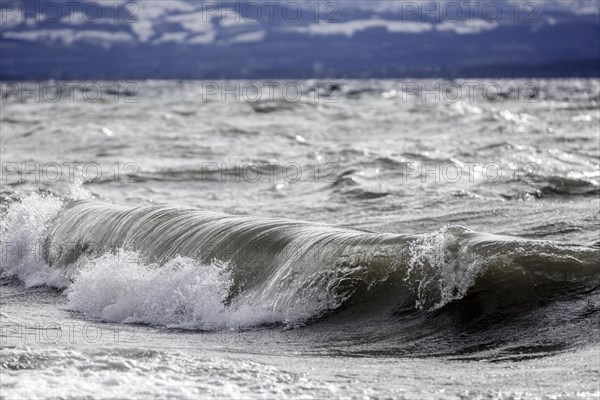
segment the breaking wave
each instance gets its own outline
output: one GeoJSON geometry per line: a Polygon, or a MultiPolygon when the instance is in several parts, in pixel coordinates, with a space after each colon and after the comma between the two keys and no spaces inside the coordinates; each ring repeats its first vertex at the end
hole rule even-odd
{"type": "Polygon", "coordinates": [[[459,226],[444,227],[433,233],[413,235],[368,232],[308,222],[230,215],[184,207],[154,206],[129,208],[93,200],[75,200],[35,194],[10,204],[3,217],[2,262],[2,278],[18,278],[27,286],[50,286],[64,290],[69,299],[68,308],[91,318],[115,322],[148,324],[193,329],[212,329],[221,325],[247,327],[268,324],[295,326],[342,314],[350,318],[367,313],[390,319],[406,313],[436,314],[455,304],[487,313],[507,312],[523,306],[534,307],[548,301],[598,292],[600,249],[570,244],[522,239],[475,232],[459,226]]]}

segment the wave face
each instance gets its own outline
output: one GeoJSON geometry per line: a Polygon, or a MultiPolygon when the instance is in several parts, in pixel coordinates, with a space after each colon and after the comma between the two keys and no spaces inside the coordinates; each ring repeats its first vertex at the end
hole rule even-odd
{"type": "MultiPolygon", "coordinates": [[[[479,335],[482,342],[490,341],[490,331],[502,331],[497,324],[515,324],[526,313],[528,323],[521,330],[538,330],[533,340],[556,340],[549,326],[567,323],[577,327],[582,340],[589,339],[600,308],[598,298],[600,249],[589,247],[484,234],[456,226],[445,227],[436,232],[419,235],[382,234],[285,219],[266,219],[230,215],[191,208],[161,206],[123,207],[92,200],[60,200],[51,196],[34,195],[11,205],[4,217],[6,256],[11,257],[1,272],[4,277],[16,276],[29,286],[46,285],[66,289],[70,308],[91,318],[114,322],[137,323],[192,329],[211,330],[231,327],[246,328],[267,324],[356,326],[358,320],[366,338],[374,332],[388,341],[408,343],[430,331],[428,347],[460,341],[465,329],[470,330],[469,346],[479,343],[472,335],[479,335]],[[27,243],[29,252],[11,251],[27,243]],[[39,251],[31,251],[32,243],[39,251]]],[[[568,332],[569,343],[575,343],[572,330],[568,332]]]]}

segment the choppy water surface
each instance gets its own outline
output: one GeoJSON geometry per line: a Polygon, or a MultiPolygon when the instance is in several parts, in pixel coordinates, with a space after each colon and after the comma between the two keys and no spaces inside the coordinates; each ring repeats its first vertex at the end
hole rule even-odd
{"type": "Polygon", "coordinates": [[[23,84],[3,87],[2,128],[2,266],[1,353],[2,395],[7,398],[74,397],[212,397],[593,398],[598,396],[600,241],[598,236],[600,179],[600,82],[574,80],[462,82],[408,81],[266,82],[170,82],[23,84]],[[55,102],[57,87],[67,91],[55,102]]]}

